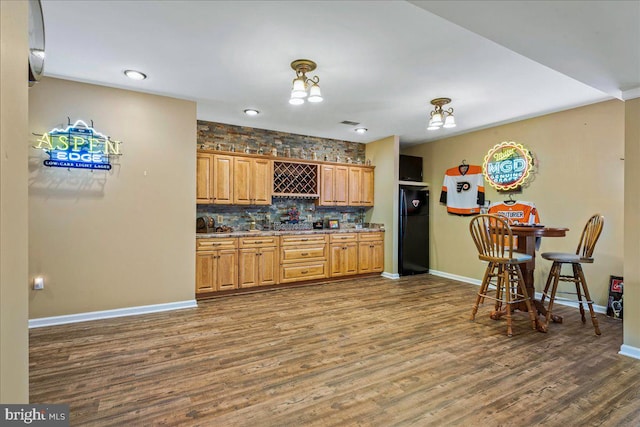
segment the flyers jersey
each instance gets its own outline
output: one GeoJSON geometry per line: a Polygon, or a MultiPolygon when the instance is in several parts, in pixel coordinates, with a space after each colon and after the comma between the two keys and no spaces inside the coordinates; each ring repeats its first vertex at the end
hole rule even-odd
{"type": "Polygon", "coordinates": [[[484,180],[481,166],[467,165],[461,165],[447,170],[444,179],[440,199],[440,203],[446,204],[448,213],[459,215],[475,215],[480,213],[480,206],[484,204],[484,180]]]}

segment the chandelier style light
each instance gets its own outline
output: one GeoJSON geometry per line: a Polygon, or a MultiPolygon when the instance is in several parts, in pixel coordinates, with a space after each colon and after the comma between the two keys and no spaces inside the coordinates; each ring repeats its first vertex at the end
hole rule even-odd
{"type": "Polygon", "coordinates": [[[436,98],[431,101],[431,104],[435,106],[434,110],[430,112],[430,117],[428,125],[427,130],[436,130],[442,128],[452,128],[456,126],[455,119],[453,115],[453,108],[449,108],[448,110],[443,110],[442,106],[447,104],[451,102],[451,98],[436,98]]]}
{"type": "Polygon", "coordinates": [[[291,95],[289,103],[293,105],[300,105],[304,103],[305,98],[310,102],[315,103],[323,101],[319,84],[319,77],[315,76],[311,78],[306,77],[306,73],[310,72],[316,69],[317,66],[315,62],[305,59],[299,59],[291,62],[291,68],[295,70],[296,74],[296,78],[293,81],[291,95]]]}

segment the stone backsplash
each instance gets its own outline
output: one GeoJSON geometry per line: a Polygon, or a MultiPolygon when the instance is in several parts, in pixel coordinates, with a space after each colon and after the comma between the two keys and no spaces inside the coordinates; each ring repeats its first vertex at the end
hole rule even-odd
{"type": "Polygon", "coordinates": [[[232,227],[234,231],[243,231],[248,230],[252,220],[256,221],[256,229],[273,229],[288,217],[289,211],[294,207],[299,213],[300,222],[307,225],[311,222],[330,219],[338,219],[342,228],[351,227],[364,222],[365,209],[358,207],[330,207],[316,206],[313,200],[274,198],[271,206],[203,205],[197,205],[197,218],[206,215],[213,217],[216,222],[216,226],[227,226],[232,227]],[[222,224],[218,223],[217,215],[221,215],[223,219],[222,224]]]}
{"type": "Polygon", "coordinates": [[[224,151],[247,152],[254,154],[271,154],[273,148],[277,149],[277,156],[295,158],[312,159],[315,152],[317,160],[335,161],[339,158],[341,162],[348,162],[348,158],[354,163],[365,164],[365,145],[361,143],[315,137],[282,132],[197,120],[197,143],[199,148],[206,149],[219,149],[224,151]]]}
{"type": "MultiPolygon", "coordinates": [[[[318,160],[337,161],[338,157],[341,162],[365,163],[365,144],[274,131],[198,120],[197,125],[198,136],[197,140],[198,148],[228,151],[268,154],[275,148],[279,157],[312,159],[314,153],[318,160]]],[[[260,229],[273,228],[294,207],[298,210],[301,223],[307,225],[315,220],[338,219],[342,227],[353,227],[358,223],[364,222],[365,209],[360,207],[330,207],[316,206],[314,200],[281,198],[274,197],[272,206],[202,205],[197,205],[197,218],[206,215],[214,217],[217,226],[230,226],[236,231],[248,230],[252,220],[256,221],[256,227],[260,229]],[[217,215],[223,216],[222,224],[218,224],[217,215]]]]}

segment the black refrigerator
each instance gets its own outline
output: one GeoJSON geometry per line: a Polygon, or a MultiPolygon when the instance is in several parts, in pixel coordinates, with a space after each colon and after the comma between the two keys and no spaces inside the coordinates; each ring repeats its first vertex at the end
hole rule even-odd
{"type": "Polygon", "coordinates": [[[408,275],[423,274],[429,272],[429,191],[410,186],[400,185],[399,250],[399,273],[401,276],[408,275]]]}

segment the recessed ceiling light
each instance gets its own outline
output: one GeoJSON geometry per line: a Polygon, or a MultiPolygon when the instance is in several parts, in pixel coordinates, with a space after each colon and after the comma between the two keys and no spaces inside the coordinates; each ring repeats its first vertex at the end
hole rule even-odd
{"type": "Polygon", "coordinates": [[[244,112],[246,115],[251,116],[255,116],[257,115],[261,113],[257,110],[253,109],[245,109],[244,112]]]}
{"type": "Polygon", "coordinates": [[[134,80],[143,80],[147,78],[147,75],[141,72],[134,70],[125,70],[124,73],[126,76],[134,80]]]}
{"type": "Polygon", "coordinates": [[[366,133],[369,130],[366,128],[357,128],[356,127],[355,132],[362,134],[366,133]]]}

